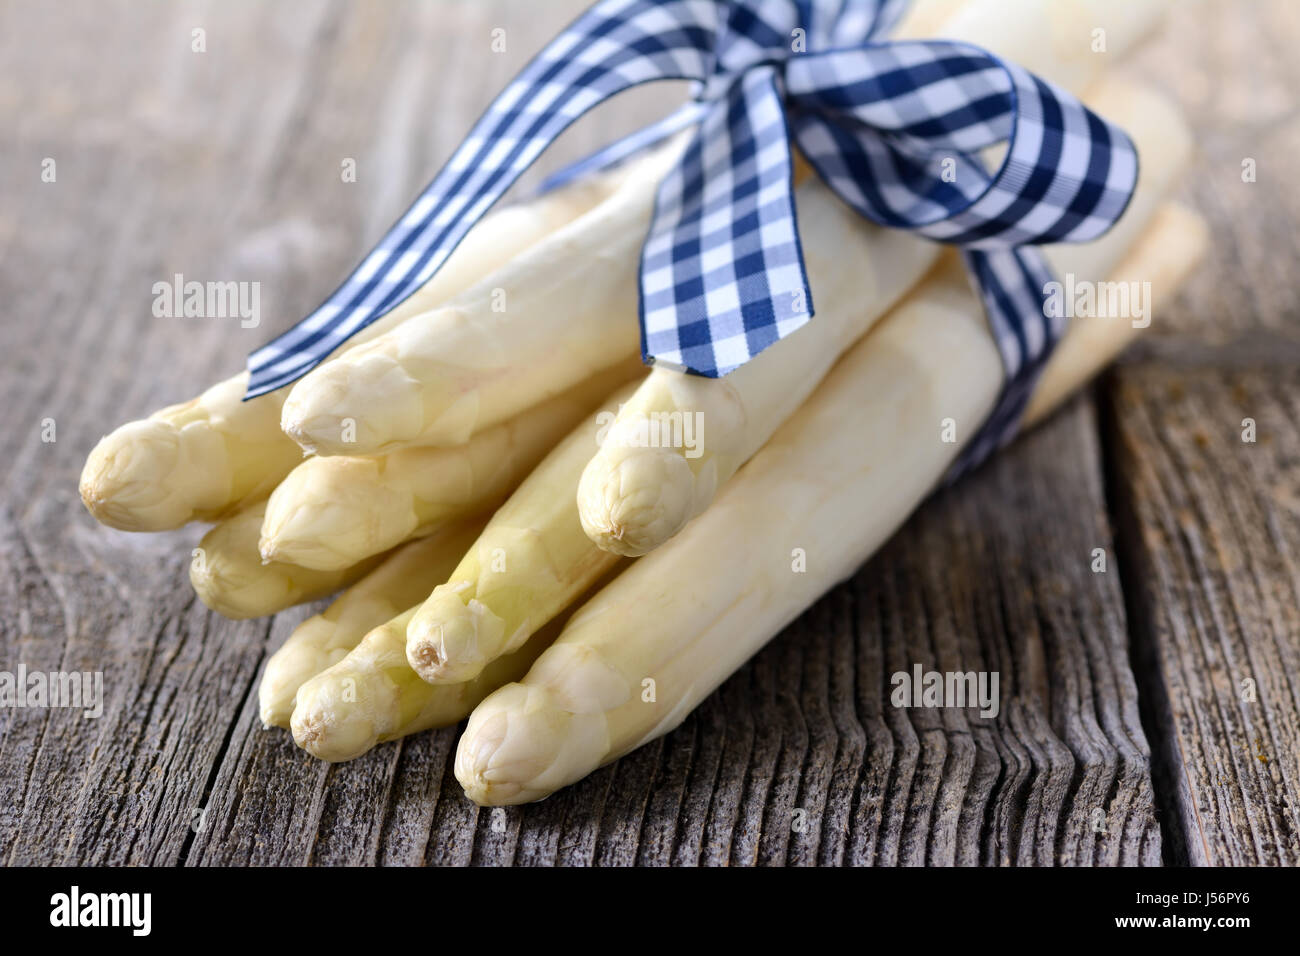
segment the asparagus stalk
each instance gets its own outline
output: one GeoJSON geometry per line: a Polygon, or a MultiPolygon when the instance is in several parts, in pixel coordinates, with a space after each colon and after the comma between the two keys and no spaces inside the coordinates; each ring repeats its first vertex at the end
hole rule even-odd
{"type": "Polygon", "coordinates": [[[271,615],[288,607],[327,596],[363,577],[383,560],[384,555],[375,555],[347,568],[328,571],[312,570],[281,562],[262,563],[258,549],[258,541],[266,507],[264,500],[219,522],[203,537],[190,565],[190,579],[195,591],[207,607],[229,618],[242,619],[271,615]]]}
{"type": "Polygon", "coordinates": [[[496,688],[523,675],[559,631],[558,623],[537,633],[519,649],[488,664],[475,679],[461,683],[432,685],[425,682],[406,664],[406,627],[417,611],[418,605],[371,630],[356,648],[331,667],[306,681],[299,689],[290,724],[295,742],[317,758],[335,763],[357,758],[379,743],[463,720],[483,698],[496,688]]]}
{"type": "MultiPolygon", "coordinates": [[[[585,606],[522,683],[505,688],[476,709],[457,755],[457,774],[473,799],[490,803],[534,800],[676,724],[717,683],[832,583],[847,574],[896,527],[951,463],[961,446],[915,438],[950,417],[965,441],[992,408],[1001,378],[1001,364],[979,306],[953,256],[879,328],[853,347],[824,383],[686,534],[643,560],[585,606]],[[794,548],[803,548],[816,567],[809,573],[790,572],[794,548]],[[836,437],[846,419],[856,421],[853,443],[836,437]],[[656,681],[654,700],[643,702],[639,689],[646,678],[656,681]]],[[[1171,188],[1190,151],[1190,137],[1172,106],[1153,94],[1123,84],[1104,83],[1092,101],[1113,116],[1122,105],[1144,158],[1138,190],[1121,226],[1091,245],[1062,245],[1046,250],[1057,274],[1130,276],[1145,271],[1163,294],[1181,278],[1202,246],[1202,233],[1175,215],[1153,219],[1158,198],[1171,188]],[[1146,225],[1150,227],[1119,268],[1112,265],[1146,225]]],[[[1053,362],[1044,380],[1092,369],[1063,343],[1064,362],[1053,362]]],[[[1067,337],[1097,341],[1089,319],[1078,319],[1067,337]]],[[[1058,400],[1077,380],[1055,386],[1058,400]]]]}
{"type": "Polygon", "coordinates": [[[972,0],[925,0],[925,2],[911,3],[906,7],[891,34],[891,38],[904,39],[942,36],[941,30],[946,22],[972,0]]]}
{"type": "Polygon", "coordinates": [[[359,644],[368,631],[386,622],[425,597],[433,586],[447,578],[461,555],[482,529],[485,520],[471,517],[447,525],[438,532],[404,546],[340,596],[325,611],[300,624],[267,663],[259,689],[259,711],[263,725],[288,728],[298,690],[303,683],[340,661],[359,644]]]}
{"type": "Polygon", "coordinates": [[[321,570],[341,569],[412,538],[430,534],[455,516],[490,509],[505,499],[543,457],[610,391],[642,370],[633,358],[503,423],[475,434],[466,444],[452,448],[405,448],[377,457],[313,457],[299,464],[270,496],[259,547],[263,558],[321,570]]]}
{"type": "MultiPolygon", "coordinates": [[[[79,483],[84,504],[100,523],[126,531],[158,531],[177,528],[192,520],[213,521],[266,494],[303,458],[301,448],[280,430],[280,415],[288,387],[244,403],[247,372],[219,383],[188,402],[164,408],[147,419],[127,423],[101,439],[89,455],[79,483]]],[[[567,186],[527,203],[506,207],[486,218],[469,233],[441,270],[408,300],[352,338],[343,348],[352,348],[448,300],[509,259],[594,206],[613,192],[625,173],[618,171],[567,186]]]]}
{"type": "Polygon", "coordinates": [[[597,441],[601,417],[629,394],[634,386],[627,386],[609,398],[602,410],[582,422],[544,459],[492,518],[445,584],[436,587],[410,622],[405,651],[411,668],[430,683],[457,683],[473,679],[493,660],[516,649],[617,563],[618,557],[597,549],[581,530],[572,490],[597,441]]]}
{"type": "MultiPolygon", "coordinates": [[[[529,638],[519,649],[489,662],[476,678],[462,683],[433,685],[421,680],[406,661],[406,630],[419,605],[372,629],[357,646],[333,666],[305,682],[299,690],[290,723],[296,743],[320,759],[336,763],[357,758],[380,743],[429,729],[450,725],[464,719],[482,699],[498,687],[522,677],[544,649],[550,645],[562,630],[567,616],[557,616],[529,638]]],[[[588,598],[618,573],[616,566],[583,595],[588,598]]]]}
{"type": "Polygon", "coordinates": [[[711,379],[656,367],[620,410],[601,447],[582,470],[577,486],[577,508],[583,532],[602,550],[631,557],[645,554],[672,536],[705,507],[716,492],[804,400],[837,357],[933,266],[940,246],[912,235],[871,226],[815,177],[796,188],[804,258],[818,306],[815,320],[722,379],[711,379]]]}
{"type": "MultiPolygon", "coordinates": [[[[846,356],[814,395],[687,532],[633,565],[576,613],[555,643],[543,653],[521,682],[505,685],[475,708],[457,751],[455,772],[470,798],[481,805],[504,805],[538,800],[678,725],[705,696],[829,587],[852,573],[899,525],[950,465],[959,446],[921,438],[951,416],[968,436],[995,402],[1001,370],[997,352],[959,270],[949,269],[945,278],[928,282],[846,356]],[[807,572],[792,573],[791,554],[796,547],[807,552],[807,572]],[[844,440],[845,421],[855,422],[853,440],[844,440]]],[[[1194,215],[1167,207],[1113,275],[1150,280],[1162,300],[1177,286],[1206,246],[1206,229],[1194,215]]]]}
{"type": "Polygon", "coordinates": [[[121,530],[141,532],[174,529],[194,520],[215,520],[243,503],[263,497],[303,457],[300,449],[278,430],[278,402],[273,395],[243,403],[247,372],[215,385],[187,403],[166,407],[148,418],[124,424],[101,439],[89,454],[80,479],[80,494],[87,509],[101,523],[121,530]]]}
{"type": "Polygon", "coordinates": [[[306,449],[324,455],[385,453],[407,445],[453,445],[463,443],[474,432],[503,421],[607,368],[638,354],[636,269],[658,182],[684,144],[681,133],[668,144],[628,164],[629,171],[610,198],[522,254],[419,322],[407,323],[313,371],[294,386],[282,412],[282,428],[306,449]]]}
{"type": "MultiPolygon", "coordinates": [[[[1209,246],[1208,226],[1199,215],[1176,203],[1169,202],[1157,209],[1152,223],[1139,243],[1113,270],[1109,281],[1134,285],[1150,281],[1156,306],[1170,298],[1209,246]],[[1166,239],[1171,239],[1168,249],[1158,244],[1166,239]]],[[[1122,318],[1078,320],[1059,344],[1039,379],[1024,414],[1022,427],[1030,427],[1039,422],[1123,352],[1143,326],[1122,318]]]]}
{"type": "MultiPolygon", "coordinates": [[[[812,322],[723,379],[704,379],[657,367],[619,414],[607,440],[581,475],[577,496],[582,528],[601,549],[629,556],[644,555],[672,537],[709,505],[718,490],[812,391],[838,357],[878,319],[932,264],[938,248],[897,232],[873,229],[842,250],[845,233],[822,232],[823,225],[853,214],[836,208],[819,183],[809,183],[798,192],[804,249],[819,312],[812,322]],[[706,441],[686,442],[692,424],[709,435],[706,441]],[[856,263],[852,275],[841,266],[845,260],[856,263]],[[868,253],[849,251],[866,243],[872,247],[868,253]],[[826,279],[837,272],[844,281],[837,284],[826,279]]],[[[933,24],[939,5],[918,15],[915,26],[932,28],[944,37],[975,42],[1017,61],[1029,58],[1041,76],[1077,91],[1096,77],[1106,60],[1089,45],[1093,26],[1106,28],[1108,56],[1121,56],[1159,20],[1164,5],[1156,0],[1072,0],[1058,5],[1037,0],[1014,0],[1014,13],[1022,19],[1006,30],[1004,0],[971,0],[939,27],[933,24]],[[1044,35],[1052,38],[1050,58],[1040,55],[1044,35]]],[[[1136,112],[1104,93],[1090,99],[1097,110],[1124,125],[1136,112]]]]}
{"type": "Polygon", "coordinates": [[[983,47],[1071,91],[1085,90],[1151,34],[1174,5],[1171,0],[967,0],[933,32],[935,36],[959,40],[983,47]]]}

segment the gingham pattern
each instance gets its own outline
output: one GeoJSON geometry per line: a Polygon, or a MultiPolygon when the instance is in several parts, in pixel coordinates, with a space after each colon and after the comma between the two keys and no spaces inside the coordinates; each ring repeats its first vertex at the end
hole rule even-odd
{"type": "Polygon", "coordinates": [[[882,225],[913,230],[932,239],[974,249],[1002,249],[1029,244],[1091,241],[1107,231],[1125,209],[1138,176],[1136,151],[1125,133],[1093,114],[1076,99],[1019,68],[970,45],[944,41],[900,42],[792,59],[785,72],[794,136],[806,157],[827,183],[859,212],[882,225]],[[979,151],[1007,140],[1008,152],[1000,169],[990,177],[978,156],[979,151]],[[945,161],[951,162],[951,176],[944,177],[945,161]]]}
{"type": "Polygon", "coordinates": [[[1020,420],[1038,378],[1065,329],[1065,319],[1046,319],[1046,285],[1054,279],[1043,256],[1036,249],[1022,248],[993,251],[972,250],[963,252],[973,284],[981,297],[993,336],[1000,352],[1004,368],[1004,382],[995,407],[969,443],[964,447],[947,475],[947,482],[954,481],[978,465],[999,448],[1011,441],[1017,433],[1020,420]]]}
{"type": "MultiPolygon", "coordinates": [[[[250,357],[250,398],[299,378],[351,335],[394,307],[430,278],[472,226],[561,132],[588,109],[631,85],[667,78],[696,80],[700,97],[686,123],[698,123],[683,156],[661,185],[641,264],[643,358],[706,376],[724,375],[809,320],[814,311],[800,251],[792,196],[790,138],[794,140],[827,184],[866,218],[963,247],[1006,363],[1008,385],[988,426],[969,451],[970,457],[1005,440],[1058,333],[1042,315],[1042,260],[1021,245],[1094,239],[1122,214],[1136,181],[1137,159],[1131,141],[1068,94],[976,47],[945,41],[877,42],[906,4],[897,0],[602,0],[551,42],[497,98],[431,185],[343,286],[304,321],[250,357]],[[991,176],[980,161],[979,150],[1006,141],[1007,159],[991,176]]],[[[589,160],[585,170],[624,158],[635,143],[589,160]]]]}
{"type": "Polygon", "coordinates": [[[712,73],[714,44],[731,4],[718,0],[601,0],[558,36],[495,99],[435,179],[347,280],[319,307],[290,330],[250,355],[247,399],[280,388],[307,373],[347,339],[405,300],[434,274],[468,232],[557,136],[595,105],[632,86],[658,79],[707,79],[712,73]]]}
{"type": "Polygon", "coordinates": [[[666,176],[657,193],[656,213],[643,249],[641,276],[642,353],[675,369],[722,376],[809,320],[812,305],[795,224],[789,132],[774,67],[766,66],[746,71],[704,119],[675,169],[666,176]]]}

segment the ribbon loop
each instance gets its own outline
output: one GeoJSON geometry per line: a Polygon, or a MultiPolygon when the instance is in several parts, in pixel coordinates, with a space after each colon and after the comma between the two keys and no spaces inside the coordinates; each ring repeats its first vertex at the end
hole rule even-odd
{"type": "Polygon", "coordinates": [[[665,79],[705,80],[711,72],[723,5],[713,0],[601,0],[546,46],[492,103],[430,185],[353,274],[315,312],[250,356],[247,400],[283,386],[307,373],[344,342],[406,299],[433,276],[472,227],[535,160],[569,125],[597,104],[639,83],[665,79]]]}
{"type": "Polygon", "coordinates": [[[661,184],[640,267],[643,358],[706,376],[723,376],[810,320],[813,307],[799,244],[791,180],[791,136],[829,187],[870,221],[961,246],[1007,368],[1007,385],[987,427],[962,460],[973,461],[1010,435],[1038,372],[1061,331],[1045,318],[1042,299],[1050,273],[1032,244],[1092,241],[1122,216],[1137,182],[1137,155],[1130,138],[1063,91],[976,46],[948,41],[882,41],[908,0],[600,0],[542,50],[491,105],[425,192],[341,287],[309,317],[250,357],[248,399],[286,385],[427,282],[473,226],[555,138],[587,110],[633,85],[660,79],[685,79],[696,83],[696,104],[550,179],[555,183],[610,164],[686,125],[699,124],[683,156],[661,184]],[[1006,155],[992,173],[984,166],[983,152],[1005,141],[1006,155]]]}
{"type": "Polygon", "coordinates": [[[1042,243],[1090,241],[1105,232],[1122,212],[1137,182],[1136,153],[1128,136],[1090,111],[1075,97],[976,47],[943,41],[913,41],[792,58],[785,68],[796,140],[821,177],[850,205],[880,225],[910,229],[936,240],[983,250],[1042,243]],[[1007,153],[996,173],[988,174],[979,152],[1006,140],[1007,153]]]}
{"type": "Polygon", "coordinates": [[[713,103],[677,165],[659,186],[655,213],[642,256],[642,341],[644,358],[712,378],[726,374],[804,323],[811,317],[811,301],[796,230],[789,134],[775,70],[769,66],[747,71],[722,101],[713,103]]]}

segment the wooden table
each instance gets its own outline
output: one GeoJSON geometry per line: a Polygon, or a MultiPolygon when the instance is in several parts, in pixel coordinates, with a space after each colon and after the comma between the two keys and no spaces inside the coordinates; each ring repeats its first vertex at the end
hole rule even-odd
{"type": "MultiPolygon", "coordinates": [[[[11,0],[1,7],[0,287],[4,298],[0,523],[0,669],[104,671],[107,705],[98,721],[64,710],[0,709],[0,856],[11,863],[266,864],[610,864],[1297,864],[1300,860],[1300,297],[1296,281],[1300,5],[1287,0],[1184,3],[1165,34],[1135,68],[1182,102],[1195,127],[1199,153],[1182,195],[1211,220],[1218,241],[1193,283],[1101,384],[956,488],[934,497],[854,580],[832,591],[670,734],[539,805],[485,812],[465,800],[450,770],[456,728],[385,745],[350,765],[323,765],[257,723],[256,688],[265,659],[309,609],[242,623],[219,618],[194,599],[185,576],[198,529],[138,537],[97,527],[77,501],[79,467],[99,435],[239,368],[245,353],[309,310],[369,247],[448,154],[480,109],[580,2],[176,3],[11,0]],[[888,705],[889,675],[918,663],[939,670],[998,670],[1004,706],[996,720],[888,705]],[[174,275],[260,280],[266,327],[242,330],[235,320],[153,318],[151,286],[174,275]],[[1243,418],[1255,419],[1258,441],[1242,442],[1243,418]],[[1242,182],[1243,159],[1256,160],[1257,182],[1242,182]],[[505,28],[506,52],[490,51],[495,27],[505,28]],[[356,160],[357,182],[342,182],[341,163],[356,160]],[[55,159],[56,182],[41,181],[44,159],[55,159]]],[[[638,90],[576,127],[544,169],[658,113],[663,92],[638,90]]]]}

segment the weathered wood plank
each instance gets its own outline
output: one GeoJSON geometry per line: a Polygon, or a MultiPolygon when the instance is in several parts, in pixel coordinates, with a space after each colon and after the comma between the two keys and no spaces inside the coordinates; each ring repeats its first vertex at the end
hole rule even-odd
{"type": "MultiPolygon", "coordinates": [[[[1138,624],[1171,710],[1164,741],[1195,743],[1173,807],[1208,859],[1294,862],[1295,762],[1278,764],[1294,734],[1294,499],[1286,468],[1296,448],[1292,386],[1255,416],[1278,436],[1265,463],[1196,446],[1190,412],[1174,410],[1174,436],[1162,438],[1161,369],[1124,369],[1139,390],[1112,433],[1150,440],[1158,470],[1122,449],[1112,491],[1134,504],[1122,570],[1114,564],[1092,408],[1079,403],[957,488],[934,499],[856,579],[832,592],[666,738],[539,805],[488,813],[465,801],[451,773],[457,727],[382,747],[359,762],[329,769],[296,750],[285,733],[260,730],[253,693],[265,656],[307,611],[239,624],[209,614],[190,596],[184,569],[197,532],[138,538],[95,528],[74,497],[81,460],[100,433],[238,369],[247,351],[306,311],[367,249],[458,141],[490,96],[583,0],[554,4],[401,2],[365,7],[337,0],[307,0],[282,8],[239,0],[201,11],[120,1],[6,7],[0,49],[13,90],[0,90],[0,123],[15,136],[0,158],[0,286],[17,321],[2,323],[0,506],[0,666],[104,670],[108,706],[98,722],[63,712],[0,710],[0,858],[13,862],[252,864],[854,864],[1159,863],[1148,753],[1127,658],[1121,583],[1156,582],[1138,624]],[[152,318],[150,287],[174,273],[262,282],[264,327],[152,318]],[[917,663],[943,670],[999,670],[1004,706],[995,721],[953,711],[901,711],[889,705],[890,675],[917,663]],[[1205,674],[1234,677],[1245,666],[1258,683],[1258,713],[1237,714],[1205,674]],[[40,160],[58,158],[58,184],[39,184],[40,160]],[[1104,575],[1088,569],[1095,546],[1112,558],[1104,575]],[[487,48],[495,26],[507,28],[506,53],[487,48]],[[58,442],[39,441],[43,418],[57,420],[58,442]],[[358,182],[342,183],[340,162],[357,159],[358,182]],[[207,29],[207,53],[190,51],[194,27],[207,29]],[[1269,764],[1237,747],[1258,737],[1269,764]],[[1202,454],[1202,473],[1168,473],[1202,454]],[[1205,715],[1188,689],[1210,689],[1205,715]]],[[[1220,340],[1266,324],[1277,341],[1294,341],[1297,292],[1288,278],[1300,205],[1283,180],[1300,137],[1293,99],[1298,7],[1276,0],[1251,17],[1220,1],[1178,19],[1141,68],[1188,106],[1204,152],[1187,188],[1223,240],[1186,300],[1198,306],[1159,320],[1144,350],[1220,340]],[[1240,182],[1242,157],[1258,158],[1259,183],[1240,182]]],[[[528,179],[662,111],[661,91],[641,89],[579,124],[528,179]]],[[[1231,353],[1249,368],[1276,350],[1249,338],[1231,353]]],[[[1186,400],[1214,416],[1222,389],[1186,400]]]]}
{"type": "Polygon", "coordinates": [[[911,779],[887,795],[871,852],[860,862],[1111,863],[1158,862],[1141,854],[1140,842],[1155,832],[1147,753],[1128,664],[1123,608],[1103,501],[1092,412],[1087,403],[1078,403],[965,481],[929,502],[855,580],[861,629],[884,646],[883,661],[871,673],[893,741],[894,781],[911,779]],[[991,721],[957,710],[898,710],[889,705],[887,677],[918,664],[937,671],[998,671],[1002,711],[991,721]],[[1096,547],[1110,556],[1105,574],[1091,571],[1096,547]]]}
{"type": "Polygon", "coordinates": [[[1135,57],[1130,70],[1169,95],[1183,108],[1198,148],[1178,196],[1209,219],[1215,239],[1211,260],[1188,280],[1184,301],[1197,303],[1196,309],[1168,310],[1141,339],[1137,348],[1143,350],[1174,342],[1226,343],[1264,329],[1293,341],[1300,340],[1300,286],[1292,280],[1293,264],[1300,256],[1300,192],[1292,183],[1295,156],[1300,148],[1300,63],[1294,53],[1300,34],[1300,5],[1286,0],[1257,0],[1248,6],[1228,0],[1210,0],[1191,7],[1177,3],[1162,32],[1135,57]],[[1243,162],[1253,160],[1254,182],[1243,181],[1243,162]]]}
{"type": "Polygon", "coordinates": [[[1300,432],[1296,424],[1300,403],[1300,365],[1289,363],[1243,370],[1132,364],[1114,374],[1109,421],[1115,443],[1114,480],[1123,508],[1123,539],[1135,609],[1135,639],[1144,668],[1143,692],[1161,734],[1160,762],[1179,858],[1197,865],[1295,865],[1300,859],[1300,810],[1295,799],[1300,777],[1300,517],[1300,432]],[[1256,422],[1257,442],[1243,441],[1245,419],[1256,422]]]}
{"type": "Polygon", "coordinates": [[[1300,367],[1300,293],[1290,274],[1299,255],[1300,194],[1288,182],[1300,142],[1300,65],[1293,53],[1300,30],[1300,7],[1291,3],[1256,3],[1247,16],[1237,3],[1207,3],[1193,16],[1172,18],[1167,31],[1144,55],[1137,69],[1185,106],[1200,150],[1183,192],[1210,221],[1216,241],[1210,258],[1189,283],[1181,301],[1195,306],[1170,310],[1156,321],[1109,384],[1107,401],[1113,496],[1122,521],[1135,647],[1148,726],[1153,728],[1157,787],[1164,797],[1170,858],[1193,863],[1284,863],[1296,860],[1294,718],[1296,616],[1272,609],[1296,607],[1294,563],[1282,543],[1294,541],[1286,468],[1295,452],[1294,378],[1281,370],[1300,367]],[[1248,706],[1234,682],[1282,660],[1290,670],[1273,674],[1270,697],[1248,706]],[[1256,413],[1239,408],[1256,400],[1275,417],[1267,443],[1241,444],[1240,419],[1256,413]],[[1252,757],[1256,720],[1283,740],[1279,750],[1266,732],[1252,757]],[[1253,163],[1254,182],[1243,180],[1244,163],[1253,163]]]}
{"type": "Polygon", "coordinates": [[[230,760],[245,776],[216,779],[212,817],[226,822],[198,835],[192,855],[207,862],[311,862],[480,864],[781,863],[1157,863],[1159,844],[1115,567],[1096,575],[1090,569],[1094,546],[1111,554],[1091,409],[1081,402],[990,466],[932,502],[851,582],[834,591],[732,679],[676,732],[538,805],[486,811],[467,803],[450,772],[454,729],[382,746],[360,761],[314,775],[313,761],[251,728],[254,710],[249,702],[234,737],[252,734],[258,743],[230,760]],[[931,670],[1000,670],[1002,713],[991,721],[954,710],[899,710],[889,703],[890,675],[917,662],[931,670]],[[254,848],[248,835],[270,824],[254,848]],[[276,780],[278,793],[257,781],[276,780]]]}
{"type": "MultiPolygon", "coordinates": [[[[165,119],[192,117],[204,62],[189,50],[190,16],[126,5],[81,18],[30,11],[13,59],[22,114],[16,148],[5,151],[3,185],[24,241],[13,244],[0,267],[13,322],[6,324],[5,358],[19,373],[2,377],[6,404],[3,493],[12,517],[4,560],[31,601],[34,575],[48,584],[39,607],[18,616],[3,640],[6,663],[104,673],[104,717],[83,721],[65,710],[13,720],[6,710],[0,764],[17,773],[0,843],[8,862],[176,863],[181,859],[198,808],[262,653],[267,624],[222,622],[197,606],[183,585],[193,532],[135,539],[96,528],[77,505],[75,488],[82,459],[99,434],[134,408],[178,398],[177,385],[212,377],[212,354],[244,348],[227,325],[152,319],[151,284],[174,271],[206,273],[222,240],[211,228],[240,186],[239,145],[255,133],[241,113],[239,88],[205,89],[207,148],[196,137],[183,149],[165,119]],[[57,181],[40,183],[41,157],[57,161],[57,181]],[[57,425],[57,441],[41,442],[39,424],[48,417],[57,425]]],[[[273,124],[296,88],[289,82],[265,95],[260,122],[273,124]]],[[[289,35],[309,45],[310,32],[289,35]]]]}

